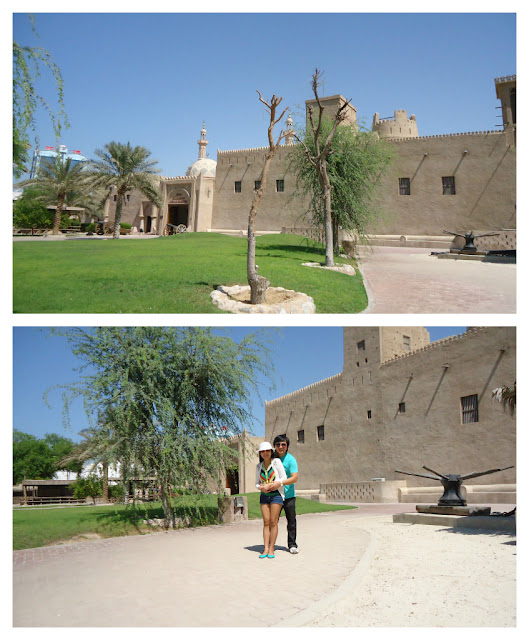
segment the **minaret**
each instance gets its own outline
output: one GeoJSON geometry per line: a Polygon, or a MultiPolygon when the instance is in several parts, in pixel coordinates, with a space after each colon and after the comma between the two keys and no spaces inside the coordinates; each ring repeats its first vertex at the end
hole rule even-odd
{"type": "Polygon", "coordinates": [[[291,116],[290,112],[289,115],[286,121],[287,129],[285,135],[285,145],[293,145],[294,134],[293,125],[293,121],[291,117],[291,116]]]}
{"type": "Polygon", "coordinates": [[[198,141],[199,149],[199,159],[207,158],[206,157],[206,147],[208,144],[206,137],[207,132],[205,126],[205,120],[203,123],[203,127],[200,133],[200,140],[198,141]]]}

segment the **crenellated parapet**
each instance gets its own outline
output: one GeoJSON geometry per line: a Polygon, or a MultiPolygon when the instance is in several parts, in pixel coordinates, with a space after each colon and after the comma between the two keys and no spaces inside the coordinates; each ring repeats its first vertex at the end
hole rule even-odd
{"type": "Polygon", "coordinates": [[[407,110],[394,110],[394,118],[380,119],[379,114],[376,112],[373,118],[372,130],[377,133],[381,139],[387,139],[400,138],[406,139],[411,138],[415,139],[419,137],[416,119],[416,115],[411,115],[408,119],[407,110]]]}
{"type": "Polygon", "coordinates": [[[270,401],[265,401],[265,406],[270,409],[274,409],[281,404],[295,401],[301,399],[308,394],[318,393],[326,391],[331,386],[335,386],[341,383],[342,372],[330,377],[312,384],[290,393],[270,401]]]}
{"type": "Polygon", "coordinates": [[[469,337],[469,336],[483,331],[484,327],[474,327],[468,329],[465,333],[447,337],[433,342],[420,348],[384,361],[380,364],[383,366],[390,364],[396,361],[411,357],[419,353],[438,349],[449,343],[461,341],[469,337]]]}
{"type": "Polygon", "coordinates": [[[515,82],[516,80],[516,75],[506,75],[508,76],[504,76],[495,78],[495,83],[498,84],[508,82],[515,82]]]}
{"type": "Polygon", "coordinates": [[[499,136],[504,135],[504,131],[492,130],[483,130],[485,131],[463,132],[459,133],[439,134],[427,136],[420,136],[413,139],[409,138],[392,138],[387,140],[390,142],[407,142],[413,140],[420,140],[418,141],[437,139],[446,139],[462,137],[468,136],[487,135],[494,135],[499,136]]]}

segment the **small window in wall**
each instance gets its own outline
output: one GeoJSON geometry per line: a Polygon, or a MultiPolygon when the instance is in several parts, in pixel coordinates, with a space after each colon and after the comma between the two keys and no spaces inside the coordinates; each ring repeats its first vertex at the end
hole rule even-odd
{"type": "Polygon", "coordinates": [[[372,411],[370,410],[368,410],[367,413],[367,418],[370,419],[371,419],[372,415],[372,411]]]}
{"type": "Polygon", "coordinates": [[[400,402],[399,405],[398,412],[401,413],[405,413],[405,404],[404,402],[400,402]]]}
{"type": "Polygon", "coordinates": [[[114,195],[113,197],[113,201],[116,202],[117,200],[117,195],[114,195]]]}
{"type": "Polygon", "coordinates": [[[257,191],[261,186],[261,180],[256,180],[254,183],[254,190],[257,191]]]}
{"type": "Polygon", "coordinates": [[[235,181],[234,186],[235,193],[241,193],[242,189],[242,182],[240,181],[235,181]]]}
{"type": "Polygon", "coordinates": [[[411,195],[411,187],[410,178],[399,178],[399,195],[411,195]]]}
{"type": "Polygon", "coordinates": [[[304,437],[304,430],[301,430],[297,432],[297,440],[298,444],[302,444],[305,442],[304,437]]]}
{"type": "Polygon", "coordinates": [[[358,352],[363,351],[365,351],[365,340],[363,340],[357,343],[357,350],[358,352]]]}
{"type": "Polygon", "coordinates": [[[284,192],[284,180],[282,179],[278,180],[276,180],[276,191],[279,192],[284,192]]]}
{"type": "Polygon", "coordinates": [[[318,441],[323,441],[324,439],[324,426],[320,426],[318,427],[317,428],[317,435],[318,441]]]}
{"type": "Polygon", "coordinates": [[[442,181],[443,195],[456,195],[455,184],[455,176],[449,176],[447,177],[442,177],[442,181]]]}
{"type": "Polygon", "coordinates": [[[474,423],[479,421],[478,410],[478,394],[470,395],[469,396],[461,397],[461,410],[462,424],[474,423]]]}
{"type": "Polygon", "coordinates": [[[127,202],[131,201],[130,200],[130,196],[131,198],[130,194],[127,194],[126,197],[127,202]]]}
{"type": "Polygon", "coordinates": [[[410,351],[411,349],[411,341],[409,336],[403,335],[403,347],[405,351],[410,351]]]}

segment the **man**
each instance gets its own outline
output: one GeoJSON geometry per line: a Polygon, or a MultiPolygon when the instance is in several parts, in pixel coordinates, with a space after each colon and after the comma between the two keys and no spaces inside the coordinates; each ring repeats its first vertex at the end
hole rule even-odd
{"type": "Polygon", "coordinates": [[[273,482],[268,485],[265,490],[270,491],[277,490],[281,483],[285,489],[285,497],[283,507],[287,521],[288,545],[290,553],[295,554],[299,553],[296,541],[296,521],[295,498],[295,490],[294,485],[298,478],[298,468],[296,459],[288,452],[289,444],[289,439],[284,433],[274,438],[273,445],[282,463],[287,475],[287,480],[273,482]]]}

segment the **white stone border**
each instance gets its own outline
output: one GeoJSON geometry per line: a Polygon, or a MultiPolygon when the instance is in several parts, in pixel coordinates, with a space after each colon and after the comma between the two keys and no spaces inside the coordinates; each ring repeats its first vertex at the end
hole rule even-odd
{"type": "Polygon", "coordinates": [[[308,263],[302,263],[302,266],[314,267],[338,272],[353,276],[357,273],[354,268],[350,265],[328,266],[322,265],[318,263],[314,262],[308,263]]]}
{"type": "Polygon", "coordinates": [[[236,313],[254,313],[295,314],[299,313],[306,314],[315,313],[316,309],[313,299],[309,296],[303,293],[285,289],[281,287],[270,287],[269,290],[282,291],[289,293],[294,294],[290,299],[282,303],[274,304],[263,304],[251,305],[242,301],[234,300],[232,296],[251,291],[249,285],[243,286],[239,285],[235,285],[230,287],[220,286],[210,294],[213,302],[220,310],[236,313]]]}

